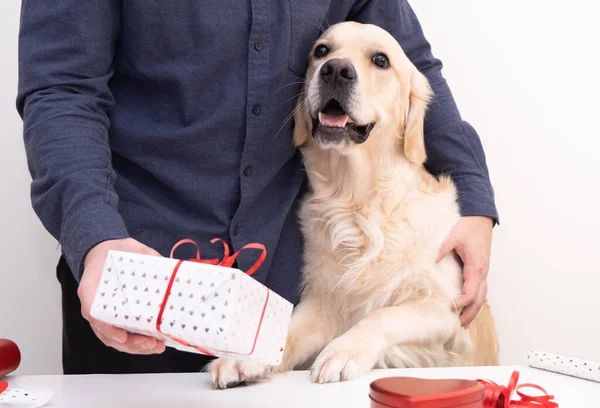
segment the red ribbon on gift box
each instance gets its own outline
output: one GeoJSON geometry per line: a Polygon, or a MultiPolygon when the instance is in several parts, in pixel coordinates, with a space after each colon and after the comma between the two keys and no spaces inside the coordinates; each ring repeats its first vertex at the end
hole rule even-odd
{"type": "Polygon", "coordinates": [[[484,408],[502,408],[525,407],[554,408],[559,406],[557,402],[552,401],[554,396],[548,394],[546,390],[540,386],[530,383],[526,383],[518,385],[519,372],[514,370],[509,381],[508,386],[502,386],[492,381],[486,380],[478,380],[485,388],[485,395],[484,408]],[[532,396],[525,394],[519,390],[523,388],[534,388],[544,393],[544,395],[536,396],[532,396]],[[515,392],[522,400],[511,400],[515,392]]]}
{"type": "MultiPolygon", "coordinates": [[[[261,250],[261,254],[255,264],[246,271],[246,274],[250,276],[259,268],[266,258],[266,249],[264,245],[256,243],[251,243],[246,245],[234,253],[230,256],[230,252],[229,247],[226,242],[219,238],[211,239],[211,243],[221,242],[225,251],[221,260],[217,259],[202,259],[200,256],[200,250],[198,244],[194,241],[190,239],[183,239],[176,243],[171,250],[170,257],[174,259],[174,253],[177,248],[184,244],[191,244],[195,245],[197,250],[195,258],[188,259],[188,261],[193,262],[215,265],[225,267],[232,267],[237,257],[243,250],[250,249],[257,249],[261,250]]],[[[156,330],[160,333],[165,334],[161,331],[162,317],[170,296],[172,287],[179,269],[184,260],[179,260],[172,273],[162,303],[156,322],[156,330]]],[[[267,294],[255,336],[252,348],[247,355],[251,355],[254,351],[269,299],[269,291],[267,288],[267,294]]],[[[193,348],[203,354],[214,357],[214,354],[203,348],[192,345],[182,339],[167,335],[171,339],[182,345],[193,348]]],[[[223,350],[217,350],[220,352],[225,352],[235,354],[241,354],[223,350]]]]}
{"type": "Polygon", "coordinates": [[[219,238],[215,238],[210,241],[212,243],[221,242],[224,248],[224,254],[222,259],[201,259],[200,254],[200,250],[196,242],[190,239],[183,239],[176,243],[171,250],[170,257],[173,258],[175,250],[183,244],[191,244],[195,245],[197,250],[195,258],[188,259],[188,261],[209,264],[227,267],[232,267],[237,257],[243,250],[250,249],[258,249],[262,251],[260,256],[253,266],[246,271],[246,274],[250,276],[257,270],[264,261],[266,257],[266,249],[264,245],[256,243],[251,243],[246,245],[230,256],[230,252],[229,247],[226,242],[219,238]]]}

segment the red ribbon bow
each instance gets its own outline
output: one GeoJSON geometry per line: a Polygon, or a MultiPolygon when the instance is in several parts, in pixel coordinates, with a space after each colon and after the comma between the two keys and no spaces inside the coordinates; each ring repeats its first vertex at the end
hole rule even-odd
{"type": "Polygon", "coordinates": [[[188,261],[209,264],[227,267],[232,267],[238,255],[245,249],[258,249],[262,251],[260,256],[253,266],[246,271],[246,274],[250,276],[257,270],[264,261],[266,257],[266,249],[264,245],[256,243],[251,243],[246,245],[230,256],[229,253],[230,252],[229,247],[226,242],[219,238],[215,238],[210,241],[212,243],[221,242],[224,248],[224,253],[223,257],[219,262],[219,259],[201,259],[200,254],[200,250],[196,242],[190,239],[183,239],[176,243],[173,247],[170,254],[170,258],[174,258],[174,253],[177,248],[184,244],[191,244],[195,245],[197,250],[195,258],[188,259],[188,261]]]}
{"type": "MultiPolygon", "coordinates": [[[[188,259],[188,261],[208,264],[226,267],[232,267],[238,255],[245,249],[257,249],[261,250],[261,254],[256,262],[246,272],[250,277],[260,266],[266,258],[266,249],[264,245],[256,243],[251,243],[246,245],[234,253],[230,256],[230,252],[229,247],[226,242],[218,238],[213,238],[210,243],[221,242],[224,248],[223,259],[201,259],[199,247],[196,242],[190,239],[185,239],[181,240],[174,245],[169,256],[173,259],[175,250],[180,246],[184,244],[191,244],[195,245],[197,250],[195,258],[188,259]]],[[[156,329],[159,333],[163,333],[161,329],[164,311],[166,308],[176,276],[180,267],[184,260],[179,260],[172,273],[160,308],[156,323],[156,329]]],[[[253,346],[248,355],[251,355],[254,351],[268,302],[269,298],[269,291],[267,288],[267,293],[259,323],[257,328],[253,346]]],[[[203,354],[214,357],[214,354],[203,348],[192,345],[182,339],[168,335],[169,338],[182,345],[193,348],[203,354]]],[[[221,352],[225,351],[234,354],[240,354],[222,350],[217,350],[221,352]]]]}
{"type": "Polygon", "coordinates": [[[485,395],[484,408],[502,408],[525,407],[554,408],[559,406],[557,402],[552,401],[555,395],[549,395],[545,389],[535,384],[527,383],[517,385],[519,377],[519,371],[514,371],[511,376],[508,386],[505,387],[488,380],[478,380],[485,388],[485,395]],[[531,396],[518,391],[522,388],[534,388],[544,393],[544,395],[538,396],[531,396]],[[510,400],[515,392],[522,400],[510,400]]]}

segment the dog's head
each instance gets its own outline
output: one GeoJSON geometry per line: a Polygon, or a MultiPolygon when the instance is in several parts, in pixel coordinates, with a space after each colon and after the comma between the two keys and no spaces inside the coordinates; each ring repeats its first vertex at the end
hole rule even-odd
{"type": "Polygon", "coordinates": [[[347,22],[334,25],[315,42],[309,60],[305,88],[295,115],[294,143],[298,146],[308,143],[320,149],[334,149],[343,154],[353,150],[388,142],[395,144],[410,161],[422,165],[426,159],[423,130],[424,117],[431,94],[431,90],[426,79],[409,60],[395,39],[387,32],[376,26],[347,22]]]}

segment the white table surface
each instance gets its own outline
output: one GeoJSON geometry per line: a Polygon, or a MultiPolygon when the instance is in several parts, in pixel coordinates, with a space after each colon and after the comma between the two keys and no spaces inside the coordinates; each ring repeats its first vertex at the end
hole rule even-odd
{"type": "Polygon", "coordinates": [[[296,372],[278,376],[269,382],[226,390],[211,390],[208,374],[110,375],[67,376],[17,376],[5,378],[12,387],[26,388],[36,386],[49,386],[54,392],[54,397],[46,407],[109,408],[185,408],[216,407],[255,408],[276,407],[280,408],[311,407],[369,407],[369,383],[375,379],[387,376],[410,376],[426,378],[446,378],[489,379],[506,386],[514,369],[520,372],[519,383],[532,382],[544,387],[550,394],[554,394],[561,408],[572,408],[600,407],[600,383],[580,379],[523,366],[393,370],[376,370],[367,376],[353,381],[335,384],[318,385],[310,383],[308,372],[296,372]]]}

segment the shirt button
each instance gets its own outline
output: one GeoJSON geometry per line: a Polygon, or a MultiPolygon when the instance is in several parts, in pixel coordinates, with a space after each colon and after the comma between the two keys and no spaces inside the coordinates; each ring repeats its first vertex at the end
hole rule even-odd
{"type": "Polygon", "coordinates": [[[235,225],[237,226],[234,226],[233,231],[233,235],[236,236],[239,234],[239,226],[235,225]]]}
{"type": "Polygon", "coordinates": [[[263,45],[261,41],[257,40],[256,42],[255,40],[254,46],[257,51],[261,51],[263,49],[263,45]]]}
{"type": "Polygon", "coordinates": [[[249,177],[252,173],[252,167],[249,165],[245,167],[244,171],[244,175],[247,177],[249,177]]]}
{"type": "Polygon", "coordinates": [[[259,104],[255,104],[252,108],[252,112],[256,115],[259,115],[261,112],[261,106],[259,104]]]}

